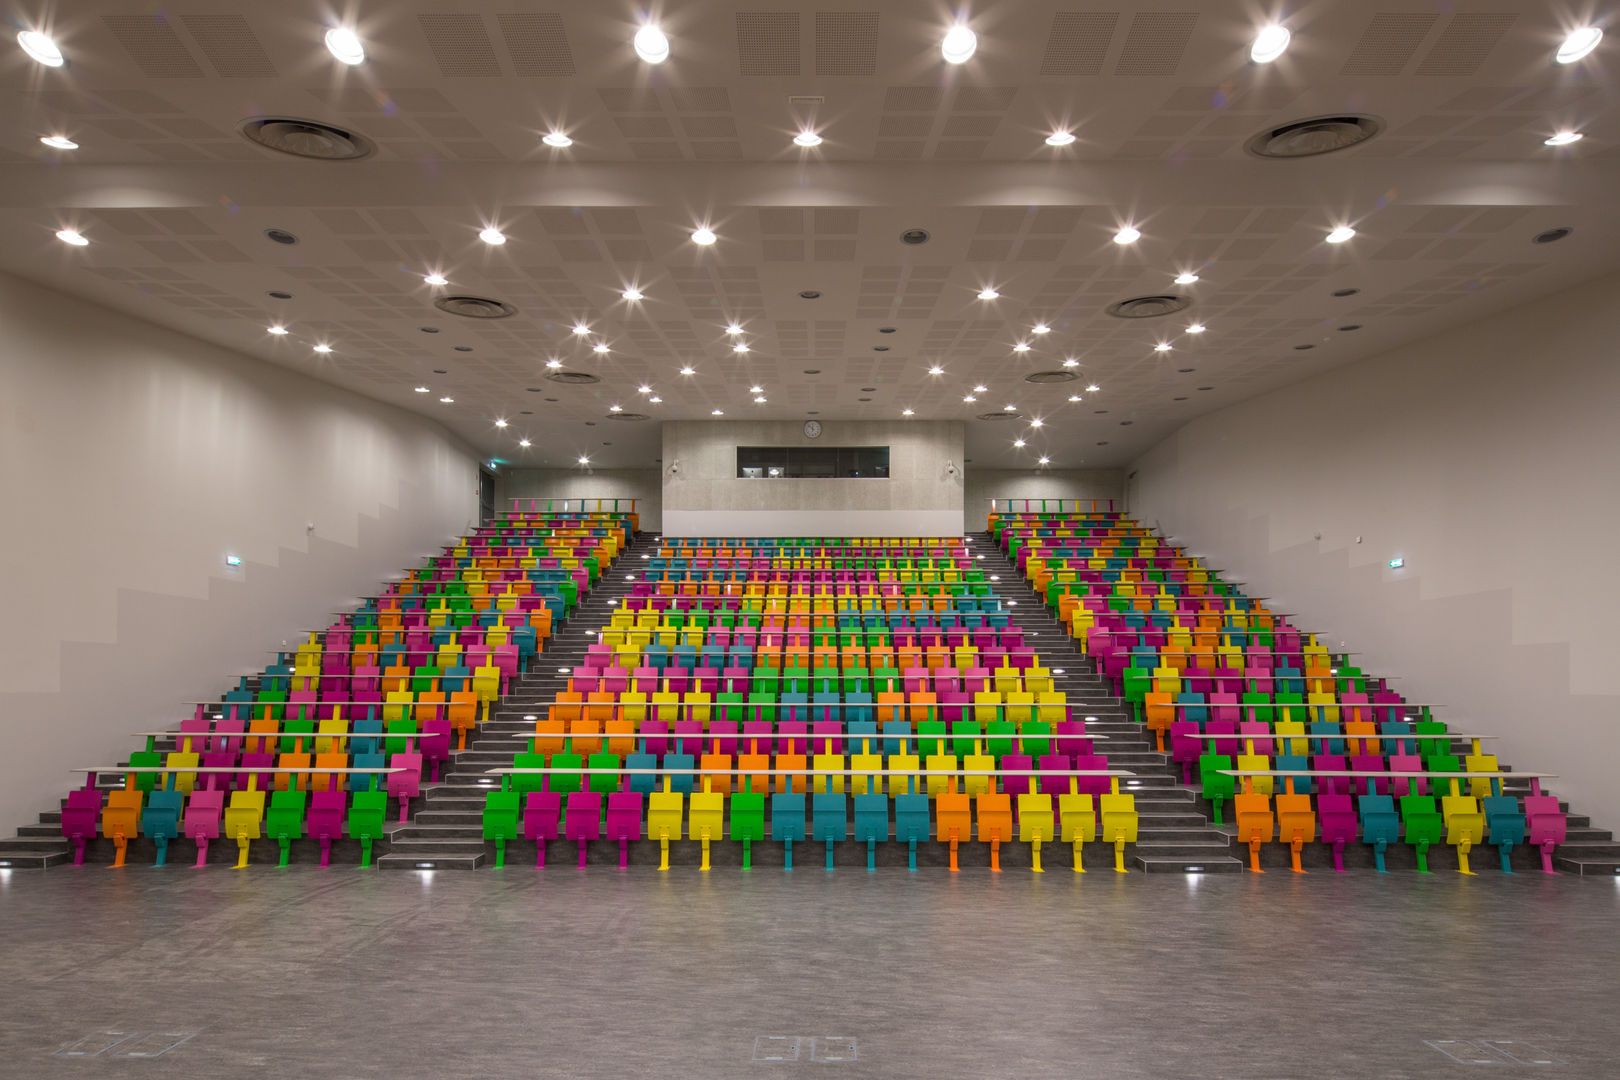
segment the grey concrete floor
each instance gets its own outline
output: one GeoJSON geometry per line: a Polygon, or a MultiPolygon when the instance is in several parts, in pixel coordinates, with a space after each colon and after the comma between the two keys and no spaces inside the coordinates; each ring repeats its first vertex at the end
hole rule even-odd
{"type": "Polygon", "coordinates": [[[879,870],[628,870],[561,866],[467,873],[251,868],[0,871],[0,1077],[41,1077],[782,1077],[1303,1078],[1307,1077],[1614,1078],[1620,1066],[1620,883],[1573,877],[1332,873],[1205,876],[879,870]],[[164,1033],[191,1037],[154,1060],[119,1055],[168,1045],[164,1033]],[[1560,1065],[1517,1064],[1484,1042],[1525,1058],[1554,1057],[1560,1065]]]}

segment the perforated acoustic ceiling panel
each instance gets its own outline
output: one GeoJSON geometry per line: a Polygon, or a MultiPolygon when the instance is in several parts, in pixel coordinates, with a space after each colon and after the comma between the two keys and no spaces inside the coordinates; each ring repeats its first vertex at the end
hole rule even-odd
{"type": "Polygon", "coordinates": [[[279,74],[243,14],[220,14],[189,14],[180,16],[182,24],[196,42],[216,75],[225,78],[275,78],[279,74]]]}
{"type": "Polygon", "coordinates": [[[816,74],[820,76],[868,76],[876,73],[880,13],[875,12],[816,12],[815,24],[816,74]]]}
{"type": "Polygon", "coordinates": [[[1461,77],[1476,73],[1504,35],[1515,23],[1517,16],[1513,14],[1461,13],[1452,16],[1437,41],[1417,68],[1418,76],[1461,77]]]}
{"type": "Polygon", "coordinates": [[[203,77],[204,71],[177,34],[166,14],[109,14],[102,17],[103,23],[145,76],[159,79],[203,77]]]}
{"type": "Polygon", "coordinates": [[[1373,15],[1340,71],[1341,75],[1355,77],[1382,76],[1398,76],[1403,72],[1438,19],[1437,15],[1429,13],[1399,13],[1381,12],[1373,15]]]}
{"type": "Polygon", "coordinates": [[[503,72],[481,15],[452,13],[434,14],[423,13],[417,17],[423,35],[442,74],[448,77],[499,77],[503,72]]]}
{"type": "Polygon", "coordinates": [[[1113,74],[1124,76],[1168,76],[1175,75],[1199,17],[1197,12],[1169,12],[1156,11],[1138,13],[1133,18],[1113,74]]]}
{"type": "Polygon", "coordinates": [[[1120,12],[1059,12],[1053,15],[1040,68],[1040,75],[1054,77],[1083,77],[1101,74],[1114,31],[1120,17],[1120,12]]]}
{"type": "Polygon", "coordinates": [[[795,12],[737,12],[736,19],[738,74],[745,76],[797,76],[800,72],[800,15],[795,12]]]}
{"type": "Polygon", "coordinates": [[[497,23],[515,74],[521,77],[561,78],[575,75],[575,67],[562,16],[554,12],[504,12],[497,15],[497,23]]]}

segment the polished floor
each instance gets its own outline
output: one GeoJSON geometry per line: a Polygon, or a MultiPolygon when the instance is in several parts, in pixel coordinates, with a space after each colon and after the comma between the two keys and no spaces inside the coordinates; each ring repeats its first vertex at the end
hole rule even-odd
{"type": "Polygon", "coordinates": [[[705,1077],[1129,1078],[1485,1077],[1613,1078],[1620,1053],[1620,882],[1569,877],[1434,874],[1178,875],[836,870],[671,871],[559,866],[470,873],[251,868],[0,871],[0,1077],[40,1077],[705,1077]]]}

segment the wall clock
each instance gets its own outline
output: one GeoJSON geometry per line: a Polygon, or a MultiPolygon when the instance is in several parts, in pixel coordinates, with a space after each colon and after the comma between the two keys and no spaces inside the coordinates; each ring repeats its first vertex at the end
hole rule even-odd
{"type": "Polygon", "coordinates": [[[823,430],[822,425],[819,421],[813,420],[804,422],[803,431],[806,438],[813,439],[819,438],[823,430]]]}

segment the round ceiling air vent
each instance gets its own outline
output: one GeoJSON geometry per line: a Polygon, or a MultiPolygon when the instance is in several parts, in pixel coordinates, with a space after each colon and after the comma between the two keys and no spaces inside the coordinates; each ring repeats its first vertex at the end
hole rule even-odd
{"type": "Polygon", "coordinates": [[[1310,157],[1340,151],[1367,141],[1383,131],[1383,121],[1375,117],[1354,115],[1333,115],[1300,120],[1262,131],[1247,142],[1244,147],[1250,154],[1267,158],[1289,159],[1310,157]]]}
{"type": "Polygon", "coordinates": [[[1023,418],[1024,414],[1018,411],[1014,411],[1000,410],[1002,411],[989,412],[978,414],[976,418],[983,421],[1012,420],[1018,420],[1023,418]]]}
{"type": "Polygon", "coordinates": [[[1568,236],[1575,230],[1571,227],[1556,227],[1537,234],[1531,239],[1537,244],[1547,244],[1556,242],[1568,236]]]}
{"type": "Polygon", "coordinates": [[[338,161],[357,160],[371,155],[376,147],[369,140],[354,132],[316,121],[281,117],[255,117],[241,122],[238,130],[249,141],[279,153],[315,160],[338,161]]]}
{"type": "Polygon", "coordinates": [[[1036,384],[1056,384],[1074,381],[1079,377],[1072,371],[1060,369],[1034,372],[1023,377],[1025,382],[1036,384]]]}
{"type": "Polygon", "coordinates": [[[614,421],[629,422],[637,422],[646,421],[651,419],[650,415],[632,412],[607,413],[606,419],[614,421]]]}
{"type": "Polygon", "coordinates": [[[516,314],[517,310],[513,305],[491,299],[472,296],[448,296],[436,299],[433,303],[436,308],[449,314],[476,319],[500,319],[516,314]]]}
{"type": "Polygon", "coordinates": [[[1190,306],[1190,302],[1186,297],[1170,294],[1130,298],[1110,305],[1105,310],[1111,316],[1127,319],[1142,319],[1162,317],[1178,313],[1190,306]]]}
{"type": "Polygon", "coordinates": [[[544,378],[549,381],[569,385],[585,385],[598,383],[601,381],[600,377],[590,373],[564,370],[554,370],[545,374],[544,378]]]}
{"type": "Polygon", "coordinates": [[[900,235],[901,242],[908,245],[919,245],[927,243],[930,238],[929,230],[918,228],[904,230],[900,235]]]}

